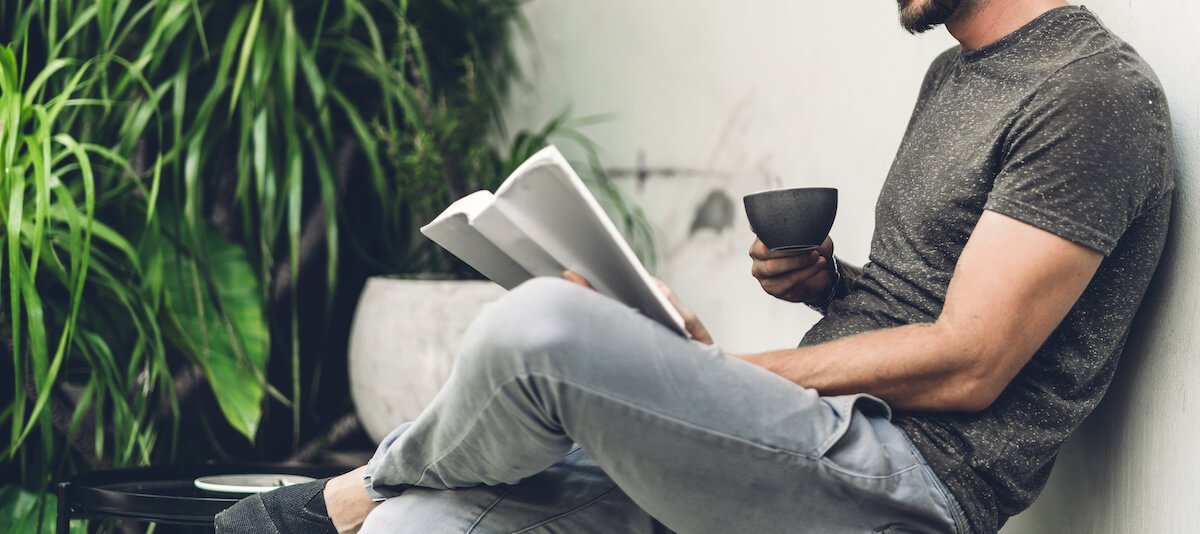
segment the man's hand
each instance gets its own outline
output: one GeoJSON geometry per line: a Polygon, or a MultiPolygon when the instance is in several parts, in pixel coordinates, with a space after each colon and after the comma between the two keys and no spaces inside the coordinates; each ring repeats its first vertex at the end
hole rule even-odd
{"type": "Polygon", "coordinates": [[[363,481],[363,473],[367,467],[363,466],[352,471],[333,478],[328,481],[323,492],[328,514],[339,534],[357,533],[362,526],[367,516],[377,505],[367,493],[363,481]]]}
{"type": "Polygon", "coordinates": [[[712,345],[714,342],[710,334],[705,326],[694,312],[682,304],[677,297],[669,287],[659,279],[655,278],[654,280],[658,287],[665,295],[669,301],[684,319],[684,326],[691,338],[705,345],[712,345]]]}
{"type": "Polygon", "coordinates": [[[834,245],[828,236],[817,249],[806,251],[777,252],[771,250],[760,240],[756,239],[750,248],[749,255],[753,259],[751,273],[759,282],[765,292],[777,298],[788,301],[818,304],[824,301],[830,293],[835,279],[832,262],[834,245]]]}
{"type": "MultiPolygon", "coordinates": [[[[706,345],[713,345],[713,340],[707,329],[699,319],[696,314],[682,304],[670,288],[660,280],[656,278],[654,280],[661,292],[662,291],[684,320],[685,329],[691,338],[706,345]]],[[[570,270],[563,272],[562,278],[586,288],[594,290],[593,286],[582,276],[570,270]]]]}

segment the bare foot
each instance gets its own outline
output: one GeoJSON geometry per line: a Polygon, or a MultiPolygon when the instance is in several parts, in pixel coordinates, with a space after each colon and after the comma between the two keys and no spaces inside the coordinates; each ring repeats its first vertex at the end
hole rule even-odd
{"type": "Polygon", "coordinates": [[[363,474],[367,466],[363,466],[347,473],[330,479],[326,485],[323,493],[329,517],[337,531],[341,534],[358,532],[367,516],[378,504],[373,501],[367,493],[363,483],[363,474]]]}

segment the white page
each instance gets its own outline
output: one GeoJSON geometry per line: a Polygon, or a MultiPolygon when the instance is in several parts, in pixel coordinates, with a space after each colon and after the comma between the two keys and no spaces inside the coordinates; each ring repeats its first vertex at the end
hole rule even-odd
{"type": "Polygon", "coordinates": [[[509,220],[565,268],[575,271],[587,278],[599,292],[640,310],[649,317],[682,334],[686,334],[682,318],[662,293],[602,208],[557,149],[552,146],[540,151],[524,163],[496,192],[494,204],[509,220]]]}
{"type": "Polygon", "coordinates": [[[493,203],[471,218],[471,224],[476,230],[520,265],[533,276],[560,276],[564,269],[563,265],[544,250],[542,246],[528,236],[518,225],[514,224],[497,204],[493,203]]]}
{"type": "Polygon", "coordinates": [[[462,197],[452,203],[428,224],[426,226],[438,223],[440,221],[458,214],[463,214],[469,219],[473,218],[494,202],[494,196],[491,192],[484,190],[480,190],[462,197]]]}
{"type": "Polygon", "coordinates": [[[422,233],[487,277],[505,288],[510,289],[531,278],[532,274],[470,225],[470,218],[477,215],[493,204],[493,195],[486,191],[478,191],[462,198],[452,204],[431,222],[420,229],[422,233]]]}

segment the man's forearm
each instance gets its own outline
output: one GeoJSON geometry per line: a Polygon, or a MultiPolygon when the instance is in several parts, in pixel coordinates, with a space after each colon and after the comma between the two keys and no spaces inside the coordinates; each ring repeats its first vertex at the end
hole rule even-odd
{"type": "Polygon", "coordinates": [[[868,332],[817,345],[744,356],[745,360],[763,367],[800,385],[818,390],[823,395],[866,393],[879,397],[898,410],[949,411],[967,411],[983,409],[994,397],[983,374],[979,356],[971,354],[971,348],[956,341],[952,333],[937,324],[916,324],[868,332]]]}

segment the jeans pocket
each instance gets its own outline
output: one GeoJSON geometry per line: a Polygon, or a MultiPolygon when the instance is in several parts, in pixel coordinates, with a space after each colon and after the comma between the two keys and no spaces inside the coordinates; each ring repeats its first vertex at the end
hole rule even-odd
{"type": "Polygon", "coordinates": [[[887,419],[891,420],[891,409],[882,399],[866,394],[858,394],[829,397],[823,399],[831,408],[833,412],[838,419],[832,432],[821,444],[815,452],[816,455],[823,458],[828,454],[830,450],[844,438],[849,431],[856,415],[856,411],[865,414],[871,413],[882,414],[887,419]]]}

